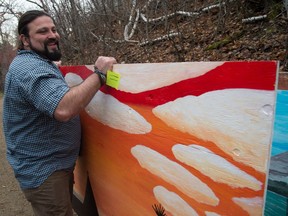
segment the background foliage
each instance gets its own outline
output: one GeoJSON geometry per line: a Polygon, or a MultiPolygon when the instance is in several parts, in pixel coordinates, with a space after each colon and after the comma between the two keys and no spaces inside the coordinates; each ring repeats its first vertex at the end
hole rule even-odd
{"type": "Polygon", "coordinates": [[[270,60],[280,60],[280,69],[288,72],[288,14],[287,10],[288,0],[172,0],[49,0],[22,0],[20,5],[19,0],[0,0],[0,90],[3,89],[3,83],[8,67],[16,52],[17,37],[14,30],[7,30],[7,24],[11,27],[14,21],[16,29],[17,22],[12,20],[18,18],[26,10],[28,2],[31,8],[44,10],[52,14],[55,18],[61,38],[61,47],[63,54],[62,64],[69,65],[93,64],[97,56],[102,55],[115,56],[119,63],[170,62],[193,61],[270,60]]]}

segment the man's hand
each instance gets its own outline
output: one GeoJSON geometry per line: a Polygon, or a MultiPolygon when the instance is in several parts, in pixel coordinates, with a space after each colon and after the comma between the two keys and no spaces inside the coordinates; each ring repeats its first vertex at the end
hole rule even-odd
{"type": "Polygon", "coordinates": [[[111,57],[99,56],[95,63],[95,67],[99,69],[99,70],[105,74],[107,73],[107,70],[112,70],[113,68],[113,64],[116,64],[117,62],[115,58],[113,57],[111,57]]]}

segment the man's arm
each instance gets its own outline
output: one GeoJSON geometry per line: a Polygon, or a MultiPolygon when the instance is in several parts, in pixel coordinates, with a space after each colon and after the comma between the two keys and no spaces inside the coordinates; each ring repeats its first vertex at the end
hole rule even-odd
{"type": "MultiPolygon", "coordinates": [[[[101,84],[98,74],[93,73],[85,80],[79,85],[71,88],[64,96],[59,103],[54,113],[54,118],[58,120],[63,122],[68,121],[72,118],[79,114],[82,109],[86,107],[101,86],[101,84]]],[[[104,57],[100,56],[95,63],[96,67],[106,74],[107,70],[111,70],[113,66],[116,62],[115,58],[109,57],[104,57]]]]}

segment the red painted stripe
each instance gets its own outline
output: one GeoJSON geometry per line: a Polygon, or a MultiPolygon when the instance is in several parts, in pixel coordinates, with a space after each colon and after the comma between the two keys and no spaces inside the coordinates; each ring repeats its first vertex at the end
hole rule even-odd
{"type": "MultiPolygon", "coordinates": [[[[125,92],[114,89],[104,85],[101,90],[105,93],[108,93],[124,103],[133,103],[154,106],[160,105],[184,96],[191,95],[197,96],[210,91],[231,88],[243,88],[267,90],[275,90],[277,62],[273,61],[265,61],[261,62],[257,61],[255,62],[227,62],[222,65],[199,77],[188,79],[168,86],[153,90],[135,94],[125,92]]],[[[68,66],[60,68],[65,76],[65,74],[72,71],[76,73],[84,79],[91,74],[91,71],[84,66],[68,66]]]]}

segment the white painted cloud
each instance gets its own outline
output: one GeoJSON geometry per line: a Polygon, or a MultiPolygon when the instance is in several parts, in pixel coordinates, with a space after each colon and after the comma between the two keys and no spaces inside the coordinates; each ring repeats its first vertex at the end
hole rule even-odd
{"type": "Polygon", "coordinates": [[[262,197],[244,198],[245,197],[236,197],[232,198],[233,202],[240,206],[243,209],[251,216],[260,216],[262,215],[263,199],[262,197]]]}
{"type": "Polygon", "coordinates": [[[126,65],[117,64],[113,66],[113,71],[120,73],[121,77],[120,82],[118,89],[125,92],[136,93],[152,90],[173,84],[190,78],[194,78],[203,75],[213,69],[225,63],[223,62],[205,62],[205,64],[202,62],[184,62],[182,63],[168,63],[134,64],[124,64],[126,65]]]}
{"type": "MultiPolygon", "coordinates": [[[[123,131],[132,134],[144,134],[149,133],[152,129],[151,123],[147,122],[145,118],[133,109],[127,105],[121,102],[112,96],[104,93],[99,90],[92,99],[85,109],[89,116],[105,125],[109,126],[109,127],[123,131]]],[[[73,73],[69,73],[64,77],[69,86],[72,87],[79,84],[84,81],[82,79],[79,75],[73,73]]]]}
{"type": "Polygon", "coordinates": [[[131,148],[131,153],[138,161],[141,166],[146,169],[153,174],[161,178],[167,182],[175,186],[179,190],[183,193],[199,202],[214,206],[218,206],[219,200],[211,189],[203,182],[178,163],[174,162],[158,152],[142,145],[138,145],[131,148]]]}
{"type": "Polygon", "coordinates": [[[155,186],[153,190],[154,195],[158,202],[163,206],[166,211],[171,213],[174,216],[198,216],[197,212],[185,201],[176,193],[170,191],[165,188],[166,187],[160,186],[155,186]]]}
{"type": "Polygon", "coordinates": [[[236,160],[252,167],[261,172],[265,172],[269,146],[271,139],[272,122],[274,109],[273,105],[275,96],[273,91],[256,90],[248,89],[227,89],[208,92],[198,97],[192,96],[187,96],[183,98],[179,98],[174,101],[159,106],[153,109],[153,113],[171,127],[192,135],[207,141],[211,141],[236,160]]]}
{"type": "Polygon", "coordinates": [[[260,191],[262,183],[253,177],[232,164],[224,158],[214,153],[208,149],[204,147],[197,145],[191,145],[189,146],[178,144],[174,145],[172,149],[173,153],[178,160],[198,170],[203,174],[209,177],[216,182],[223,183],[235,188],[249,188],[256,191],[260,191]]]}

